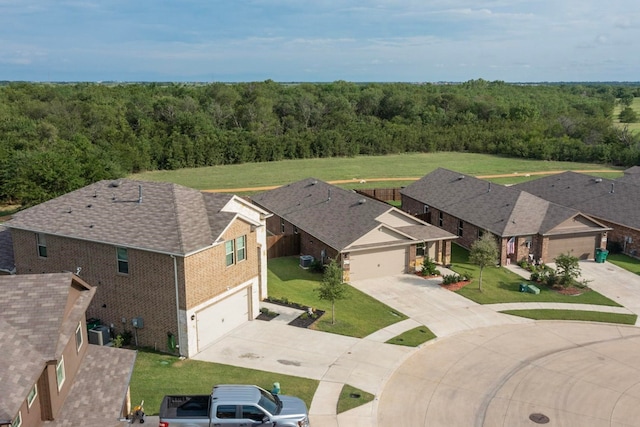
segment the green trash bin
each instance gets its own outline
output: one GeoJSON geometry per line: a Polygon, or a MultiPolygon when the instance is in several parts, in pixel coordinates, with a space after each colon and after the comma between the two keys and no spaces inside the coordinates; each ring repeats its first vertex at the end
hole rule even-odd
{"type": "Polygon", "coordinates": [[[522,292],[527,292],[528,288],[528,284],[526,283],[520,283],[519,287],[519,291],[522,292]]]}
{"type": "Polygon", "coordinates": [[[608,251],[600,248],[597,248],[595,254],[595,261],[598,263],[604,263],[607,257],[608,253],[608,251]]]}

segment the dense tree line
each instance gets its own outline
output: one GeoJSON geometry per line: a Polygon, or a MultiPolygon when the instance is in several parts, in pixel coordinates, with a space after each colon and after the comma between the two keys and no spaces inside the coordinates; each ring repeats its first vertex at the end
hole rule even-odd
{"type": "Polygon", "coordinates": [[[340,81],[326,84],[282,84],[271,81],[233,84],[54,84],[8,83],[0,86],[0,200],[33,204],[101,179],[120,177],[138,171],[318,157],[372,155],[406,152],[466,151],[548,160],[598,162],[625,165],[639,164],[640,158],[638,138],[626,130],[612,126],[615,101],[640,95],[640,89],[634,86],[605,84],[572,84],[520,85],[475,80],[460,84],[359,84],[340,81]]]}

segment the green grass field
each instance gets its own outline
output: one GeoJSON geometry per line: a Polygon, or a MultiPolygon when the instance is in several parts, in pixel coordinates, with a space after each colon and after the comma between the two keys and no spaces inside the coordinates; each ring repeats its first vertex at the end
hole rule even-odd
{"type": "Polygon", "coordinates": [[[322,279],[322,274],[312,273],[299,267],[299,260],[295,257],[284,257],[268,260],[268,292],[270,298],[286,298],[288,301],[324,310],[325,314],[312,325],[312,329],[361,338],[387,326],[407,318],[404,314],[399,313],[382,303],[350,286],[347,299],[336,301],[336,323],[331,325],[331,303],[319,299],[315,291],[322,279]]]}
{"type": "Polygon", "coordinates": [[[532,310],[505,310],[502,313],[538,320],[557,320],[580,321],[586,321],[623,324],[630,325],[634,325],[637,319],[637,315],[588,311],[565,310],[551,309],[534,309],[532,310]]]}
{"type": "MultiPolygon", "coordinates": [[[[521,159],[470,153],[440,152],[390,155],[386,156],[359,156],[351,158],[329,158],[292,160],[264,163],[254,163],[163,171],[148,172],[132,175],[133,179],[171,182],[198,189],[232,189],[282,185],[310,177],[318,178],[325,181],[347,180],[352,182],[340,185],[348,188],[397,187],[411,183],[413,179],[419,178],[439,167],[443,167],[476,176],[570,170],[609,170],[611,177],[622,176],[622,170],[597,164],[564,162],[552,162],[521,159]],[[375,178],[407,178],[407,180],[380,182],[369,181],[375,178]]],[[[515,181],[502,180],[512,184],[527,177],[514,177],[515,181]]]]}
{"type": "MultiPolygon", "coordinates": [[[[622,110],[622,105],[618,104],[614,107],[613,120],[614,124],[620,127],[627,125],[629,130],[635,133],[640,133],[640,122],[633,123],[623,124],[619,122],[619,115],[622,110]]],[[[635,97],[631,107],[640,117],[640,97],[635,97]]]]}

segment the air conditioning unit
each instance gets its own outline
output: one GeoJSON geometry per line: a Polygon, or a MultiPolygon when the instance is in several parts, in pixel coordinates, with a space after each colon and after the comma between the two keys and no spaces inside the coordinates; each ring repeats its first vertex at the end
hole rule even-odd
{"type": "Polygon", "coordinates": [[[100,325],[94,328],[89,330],[88,333],[89,343],[102,346],[108,344],[110,341],[110,335],[108,326],[100,325]]]}
{"type": "Polygon", "coordinates": [[[310,255],[304,255],[300,256],[300,267],[305,268],[305,269],[310,267],[311,263],[314,261],[314,257],[310,255]]]}

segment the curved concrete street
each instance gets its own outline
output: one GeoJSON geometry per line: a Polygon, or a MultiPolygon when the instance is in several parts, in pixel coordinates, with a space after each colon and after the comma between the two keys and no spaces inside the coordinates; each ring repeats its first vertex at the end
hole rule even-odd
{"type": "Polygon", "coordinates": [[[378,403],[378,427],[415,426],[516,427],[537,425],[533,420],[549,421],[549,425],[585,427],[606,426],[636,426],[640,417],[640,330],[634,327],[580,322],[548,322],[494,326],[460,334],[426,345],[406,360],[387,382],[378,403]]]}

